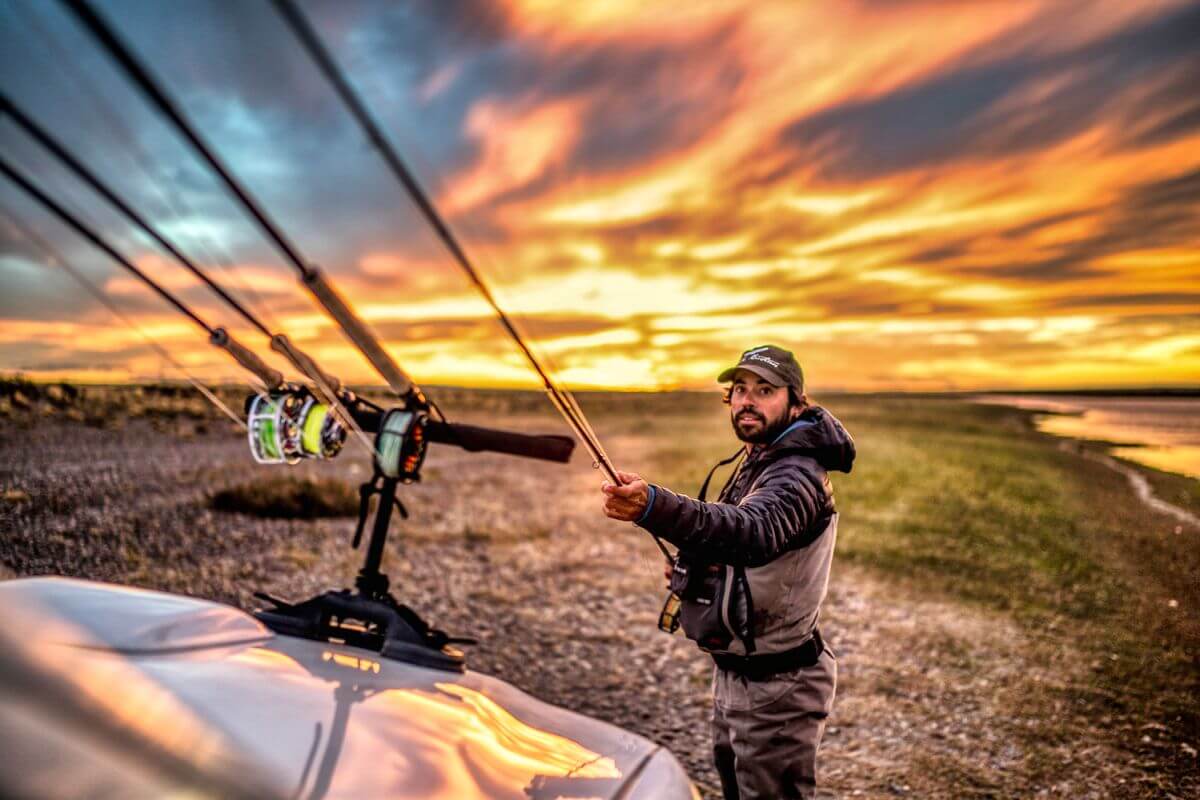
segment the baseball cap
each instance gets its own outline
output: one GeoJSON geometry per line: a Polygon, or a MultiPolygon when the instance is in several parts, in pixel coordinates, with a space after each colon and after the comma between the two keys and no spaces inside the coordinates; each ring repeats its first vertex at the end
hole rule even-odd
{"type": "Polygon", "coordinates": [[[742,369],[752,372],[775,386],[791,386],[799,393],[803,393],[803,372],[792,352],[774,345],[763,345],[743,352],[737,364],[723,371],[716,380],[721,383],[732,381],[736,371],[742,369]]]}

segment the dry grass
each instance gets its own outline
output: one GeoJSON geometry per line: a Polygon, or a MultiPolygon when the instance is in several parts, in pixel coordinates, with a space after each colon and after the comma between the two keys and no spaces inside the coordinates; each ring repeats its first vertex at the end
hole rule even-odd
{"type": "Polygon", "coordinates": [[[211,496],[210,506],[213,510],[248,514],[261,517],[285,519],[310,519],[357,516],[359,505],[359,493],[349,483],[335,479],[299,479],[285,475],[260,479],[218,491],[211,496]]]}

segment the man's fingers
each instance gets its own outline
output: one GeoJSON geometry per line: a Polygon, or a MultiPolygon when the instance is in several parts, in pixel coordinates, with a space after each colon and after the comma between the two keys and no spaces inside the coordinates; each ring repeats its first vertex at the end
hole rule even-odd
{"type": "Polygon", "coordinates": [[[631,521],[637,518],[643,512],[637,503],[632,503],[613,497],[609,497],[603,505],[603,510],[606,515],[612,518],[627,521],[631,521]]]}
{"type": "Polygon", "coordinates": [[[602,483],[601,489],[605,499],[603,508],[605,515],[611,518],[624,521],[633,521],[643,513],[647,492],[647,485],[640,476],[635,473],[617,471],[616,475],[623,485],[615,485],[607,480],[602,483]]]}
{"type": "Polygon", "coordinates": [[[637,515],[631,511],[628,511],[605,506],[603,510],[606,516],[613,519],[626,522],[634,521],[637,515]]]}

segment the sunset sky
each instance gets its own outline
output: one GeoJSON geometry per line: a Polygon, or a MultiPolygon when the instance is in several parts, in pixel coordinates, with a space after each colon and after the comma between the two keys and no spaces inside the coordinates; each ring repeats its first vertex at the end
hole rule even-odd
{"type": "MultiPolygon", "coordinates": [[[[429,0],[410,3],[302,2],[303,8],[520,324],[570,387],[705,388],[746,347],[771,341],[794,349],[815,391],[1200,385],[1200,3],[1032,0],[686,3],[429,0]]],[[[323,266],[415,379],[424,384],[534,386],[535,377],[268,3],[103,3],[98,5],[312,262],[323,266]]],[[[15,0],[0,5],[2,89],[159,225],[220,279],[340,377],[377,383],[370,369],[300,288],[293,273],[209,174],[56,3],[15,0]]],[[[31,244],[22,228],[32,228],[201,378],[239,379],[237,368],[187,321],[5,181],[0,189],[0,371],[106,382],[176,376],[146,344],[31,244]]],[[[0,147],[7,158],[100,228],[142,267],[264,354],[265,342],[49,158],[9,120],[1,120],[0,147]]]]}

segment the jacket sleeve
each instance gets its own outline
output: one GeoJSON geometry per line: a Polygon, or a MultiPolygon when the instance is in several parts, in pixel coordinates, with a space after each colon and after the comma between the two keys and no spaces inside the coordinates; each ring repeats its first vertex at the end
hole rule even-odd
{"type": "Polygon", "coordinates": [[[674,544],[686,553],[712,562],[751,567],[765,565],[783,553],[809,545],[822,532],[815,524],[826,511],[826,495],[823,478],[816,469],[806,468],[799,459],[785,458],[766,467],[752,491],[737,504],[702,502],[655,485],[652,504],[637,525],[674,544]]]}

